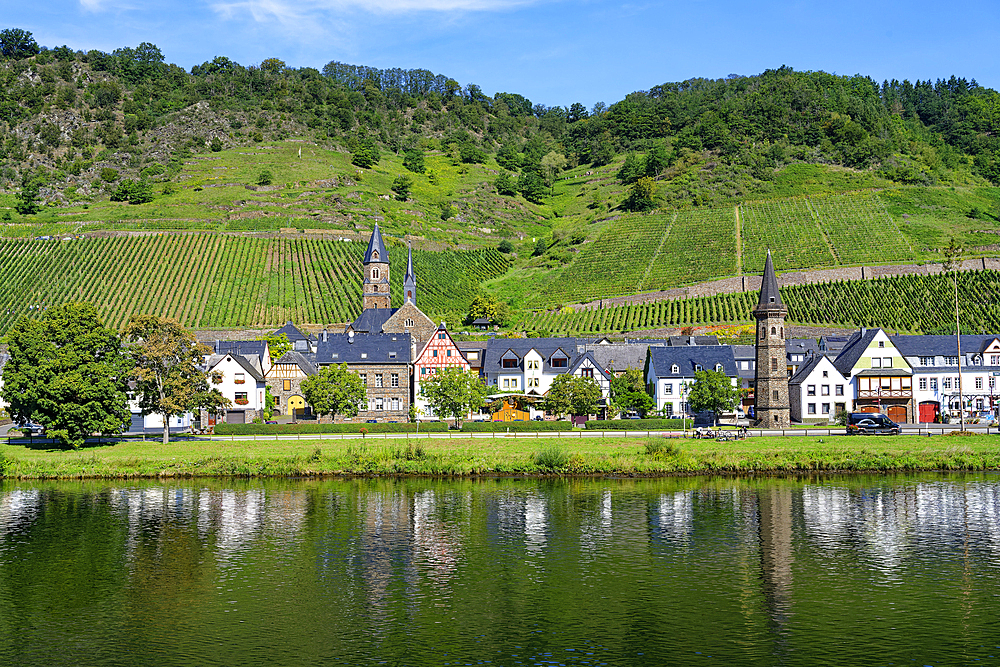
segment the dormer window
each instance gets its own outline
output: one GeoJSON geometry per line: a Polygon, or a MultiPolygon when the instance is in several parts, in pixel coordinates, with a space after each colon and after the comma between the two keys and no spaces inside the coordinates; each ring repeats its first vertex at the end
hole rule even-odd
{"type": "Polygon", "coordinates": [[[303,340],[296,340],[294,344],[294,349],[297,351],[302,351],[307,349],[307,341],[303,340]]]}
{"type": "Polygon", "coordinates": [[[696,372],[704,371],[703,370],[703,366],[700,364],[695,364],[694,368],[696,372]]]}
{"type": "Polygon", "coordinates": [[[360,354],[360,356],[362,359],[366,359],[368,357],[367,353],[364,353],[364,352],[360,354]]]}
{"type": "Polygon", "coordinates": [[[506,358],[502,360],[502,368],[508,369],[511,368],[518,368],[518,360],[515,358],[506,358]]]}
{"type": "Polygon", "coordinates": [[[723,367],[722,364],[716,364],[715,369],[716,372],[721,372],[723,371],[723,367]]]}
{"type": "Polygon", "coordinates": [[[775,301],[775,297],[771,296],[773,297],[769,297],[769,301],[770,303],[774,303],[775,301]]]}
{"type": "Polygon", "coordinates": [[[568,358],[551,358],[551,364],[553,368],[564,368],[568,366],[568,358]]]}
{"type": "Polygon", "coordinates": [[[671,366],[671,373],[674,374],[678,374],[679,372],[679,367],[676,363],[671,366]]]}
{"type": "Polygon", "coordinates": [[[379,255],[377,250],[373,250],[372,257],[373,260],[377,260],[379,259],[379,255]]]}

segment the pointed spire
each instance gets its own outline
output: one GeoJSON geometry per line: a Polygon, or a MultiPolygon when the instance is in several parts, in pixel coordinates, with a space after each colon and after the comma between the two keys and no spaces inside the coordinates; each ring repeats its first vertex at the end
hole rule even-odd
{"type": "Polygon", "coordinates": [[[413,268],[412,253],[412,245],[408,249],[408,255],[406,271],[404,275],[404,281],[410,280],[415,282],[415,276],[413,268]]]}
{"type": "Polygon", "coordinates": [[[408,251],[407,267],[403,282],[404,290],[404,303],[411,303],[416,306],[416,281],[412,259],[412,246],[408,251]]]}
{"type": "Polygon", "coordinates": [[[781,299],[779,288],[774,269],[770,250],[768,250],[763,275],[759,301],[755,311],[779,309],[786,309],[781,299]]]}
{"type": "Polygon", "coordinates": [[[378,224],[376,221],[363,261],[366,264],[372,262],[388,263],[388,258],[378,224]]]}

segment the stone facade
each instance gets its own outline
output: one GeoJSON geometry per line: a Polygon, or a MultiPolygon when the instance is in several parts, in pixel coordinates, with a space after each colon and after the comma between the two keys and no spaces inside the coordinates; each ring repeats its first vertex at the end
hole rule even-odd
{"type": "MultiPolygon", "coordinates": [[[[364,380],[368,404],[365,409],[361,409],[355,417],[346,419],[339,415],[335,419],[336,423],[363,423],[372,419],[382,422],[408,422],[411,390],[410,367],[408,363],[398,364],[350,364],[350,370],[358,374],[364,380]]],[[[320,420],[329,422],[331,418],[327,417],[320,420]]]]}
{"type": "Polygon", "coordinates": [[[769,251],[766,261],[759,302],[753,313],[757,323],[755,383],[755,418],[760,426],[770,428],[784,428],[790,426],[790,410],[784,320],[788,308],[782,303],[769,251]]]}
{"type": "Polygon", "coordinates": [[[410,333],[419,349],[437,332],[437,327],[430,318],[423,313],[414,303],[408,302],[396,310],[396,311],[385,323],[382,329],[383,333],[410,333]]]}

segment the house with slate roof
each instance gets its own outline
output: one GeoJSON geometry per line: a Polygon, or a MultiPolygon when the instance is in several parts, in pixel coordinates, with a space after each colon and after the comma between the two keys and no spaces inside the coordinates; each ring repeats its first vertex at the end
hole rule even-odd
{"type": "MultiPolygon", "coordinates": [[[[591,353],[599,366],[613,376],[618,377],[625,373],[630,368],[642,370],[645,365],[647,349],[652,345],[664,345],[668,342],[664,340],[650,340],[632,341],[623,343],[619,342],[586,342],[578,341],[577,349],[579,353],[591,353]]],[[[712,336],[716,341],[716,337],[712,336]]]]}
{"type": "Polygon", "coordinates": [[[847,344],[833,362],[837,370],[852,382],[854,395],[854,412],[881,412],[897,423],[913,422],[916,418],[912,379],[913,373],[910,365],[887,334],[880,328],[863,328],[851,336],[847,344]]]}
{"type": "MultiPolygon", "coordinates": [[[[214,385],[233,405],[225,411],[224,417],[225,423],[251,423],[255,418],[262,417],[265,406],[265,391],[266,385],[260,356],[254,355],[244,355],[234,350],[247,348],[225,345],[236,341],[221,341],[215,348],[219,352],[215,352],[206,359],[206,370],[211,374],[217,375],[222,379],[219,384],[214,385]]],[[[267,356],[265,342],[263,356],[267,356]]]]}
{"type": "Polygon", "coordinates": [[[853,410],[853,384],[838,370],[829,357],[811,351],[789,380],[790,415],[792,420],[804,423],[817,423],[833,421],[840,412],[853,410]]]}
{"type": "Polygon", "coordinates": [[[945,414],[954,419],[960,418],[959,379],[961,377],[961,394],[965,405],[966,419],[975,419],[985,412],[991,412],[996,418],[1000,412],[1000,335],[961,335],[961,372],[959,366],[958,340],[953,335],[912,335],[892,336],[891,341],[904,357],[913,372],[914,403],[917,407],[917,421],[926,423],[937,421],[940,415],[945,414]]]}
{"type": "Polygon", "coordinates": [[[710,370],[724,372],[737,388],[741,383],[732,347],[727,345],[712,345],[710,346],[652,346],[648,348],[644,371],[647,386],[652,386],[656,409],[667,415],[684,415],[691,414],[687,400],[688,388],[695,383],[695,372],[710,370]]]}
{"type": "MultiPolygon", "coordinates": [[[[591,351],[579,352],[577,338],[532,338],[528,339],[491,339],[487,344],[482,374],[488,385],[501,391],[541,398],[548,392],[553,380],[560,375],[569,373],[576,376],[593,378],[601,387],[603,400],[610,397],[610,382],[613,376],[600,365],[591,351]]],[[[544,414],[532,406],[531,411],[532,418],[544,414]]]]}
{"type": "Polygon", "coordinates": [[[337,415],[337,421],[365,422],[372,419],[381,422],[408,422],[411,397],[411,351],[413,339],[410,334],[383,333],[363,334],[335,334],[324,332],[318,340],[316,353],[308,360],[319,370],[330,364],[347,364],[348,368],[360,376],[366,389],[366,403],[352,420],[337,415]]]}
{"type": "Polygon", "coordinates": [[[291,350],[276,361],[265,378],[267,385],[274,400],[274,412],[279,415],[293,415],[297,419],[311,417],[311,410],[308,406],[301,391],[301,382],[307,377],[316,373],[317,369],[310,359],[314,354],[291,350]]]}
{"type": "Polygon", "coordinates": [[[422,349],[418,351],[413,364],[413,390],[414,402],[418,409],[417,418],[422,420],[437,419],[430,405],[420,396],[421,384],[427,381],[437,373],[447,368],[456,368],[466,371],[470,370],[470,364],[460,350],[442,322],[434,336],[425,343],[422,349]]]}
{"type": "Polygon", "coordinates": [[[307,334],[298,329],[291,321],[273,333],[274,337],[284,334],[288,340],[292,345],[292,349],[297,352],[304,353],[315,352],[316,336],[312,334],[307,334]]]}

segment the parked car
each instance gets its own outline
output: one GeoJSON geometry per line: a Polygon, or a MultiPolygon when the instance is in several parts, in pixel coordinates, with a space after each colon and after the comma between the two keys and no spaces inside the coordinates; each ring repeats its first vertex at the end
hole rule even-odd
{"type": "Polygon", "coordinates": [[[896,435],[900,434],[900,426],[881,413],[849,413],[847,425],[847,435],[870,435],[875,434],[896,435]]]}
{"type": "Polygon", "coordinates": [[[42,425],[32,422],[25,422],[18,425],[17,428],[27,435],[31,435],[31,436],[44,434],[45,429],[42,425]]]}

